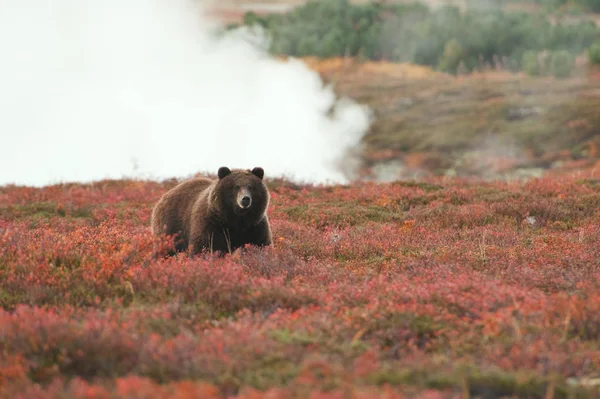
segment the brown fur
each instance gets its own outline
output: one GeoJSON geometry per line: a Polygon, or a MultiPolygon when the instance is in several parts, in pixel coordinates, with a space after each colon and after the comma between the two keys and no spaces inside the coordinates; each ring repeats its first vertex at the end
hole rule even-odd
{"type": "Polygon", "coordinates": [[[270,199],[269,191],[262,181],[264,173],[261,167],[250,170],[232,170],[222,166],[219,170],[217,179],[197,178],[183,182],[164,194],[155,206],[152,213],[152,230],[154,234],[176,235],[175,248],[176,252],[187,251],[194,255],[205,250],[224,253],[232,252],[246,244],[264,246],[272,244],[272,237],[269,220],[266,214],[270,199]],[[251,198],[251,203],[248,209],[242,209],[240,199],[243,195],[251,198]]]}

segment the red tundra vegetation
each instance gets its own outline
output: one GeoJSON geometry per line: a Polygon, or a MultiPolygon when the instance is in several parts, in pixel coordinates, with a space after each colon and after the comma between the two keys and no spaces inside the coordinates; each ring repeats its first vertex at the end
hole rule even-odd
{"type": "Polygon", "coordinates": [[[262,251],[254,248],[219,259],[209,256],[163,258],[172,240],[152,236],[149,224],[153,203],[176,181],[103,181],[92,184],[65,184],[39,188],[0,186],[0,396],[8,398],[332,398],[460,398],[471,397],[590,398],[598,396],[600,379],[600,180],[584,174],[515,182],[489,182],[449,179],[324,187],[265,179],[273,195],[270,210],[275,245],[262,251]]]}

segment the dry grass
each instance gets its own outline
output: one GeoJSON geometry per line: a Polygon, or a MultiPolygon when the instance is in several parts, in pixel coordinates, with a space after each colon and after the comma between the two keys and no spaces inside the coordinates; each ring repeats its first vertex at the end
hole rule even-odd
{"type": "Polygon", "coordinates": [[[496,176],[498,172],[518,173],[525,170],[536,173],[551,167],[564,167],[580,161],[577,167],[593,165],[599,157],[597,149],[600,142],[600,84],[596,71],[583,64],[579,66],[575,76],[569,79],[533,78],[499,69],[489,69],[466,76],[452,76],[436,72],[426,67],[385,62],[363,62],[340,58],[323,60],[308,58],[304,61],[327,81],[334,84],[337,92],[370,106],[374,111],[374,123],[364,139],[364,174],[368,175],[379,164],[395,161],[404,165],[397,173],[412,177],[417,170],[426,174],[445,175],[449,173],[463,175],[496,176]],[[419,165],[418,159],[428,160],[419,165]]]}

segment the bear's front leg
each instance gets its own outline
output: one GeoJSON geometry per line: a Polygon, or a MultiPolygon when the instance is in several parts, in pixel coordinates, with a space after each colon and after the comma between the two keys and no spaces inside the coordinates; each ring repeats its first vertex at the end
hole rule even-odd
{"type": "Polygon", "coordinates": [[[255,226],[252,232],[250,243],[257,246],[261,247],[268,246],[272,244],[272,234],[267,216],[266,215],[259,224],[255,226]]]}
{"type": "Polygon", "coordinates": [[[209,228],[193,241],[193,246],[192,251],[194,255],[198,254],[205,251],[209,253],[216,253],[221,256],[227,253],[231,253],[234,249],[230,238],[226,230],[215,228],[209,228]]]}

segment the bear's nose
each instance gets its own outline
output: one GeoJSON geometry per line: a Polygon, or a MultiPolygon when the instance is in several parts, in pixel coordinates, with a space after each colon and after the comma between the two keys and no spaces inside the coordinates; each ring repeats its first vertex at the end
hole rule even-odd
{"type": "Polygon", "coordinates": [[[248,196],[243,196],[241,200],[241,203],[242,207],[246,208],[249,207],[251,202],[251,198],[248,196]]]}

